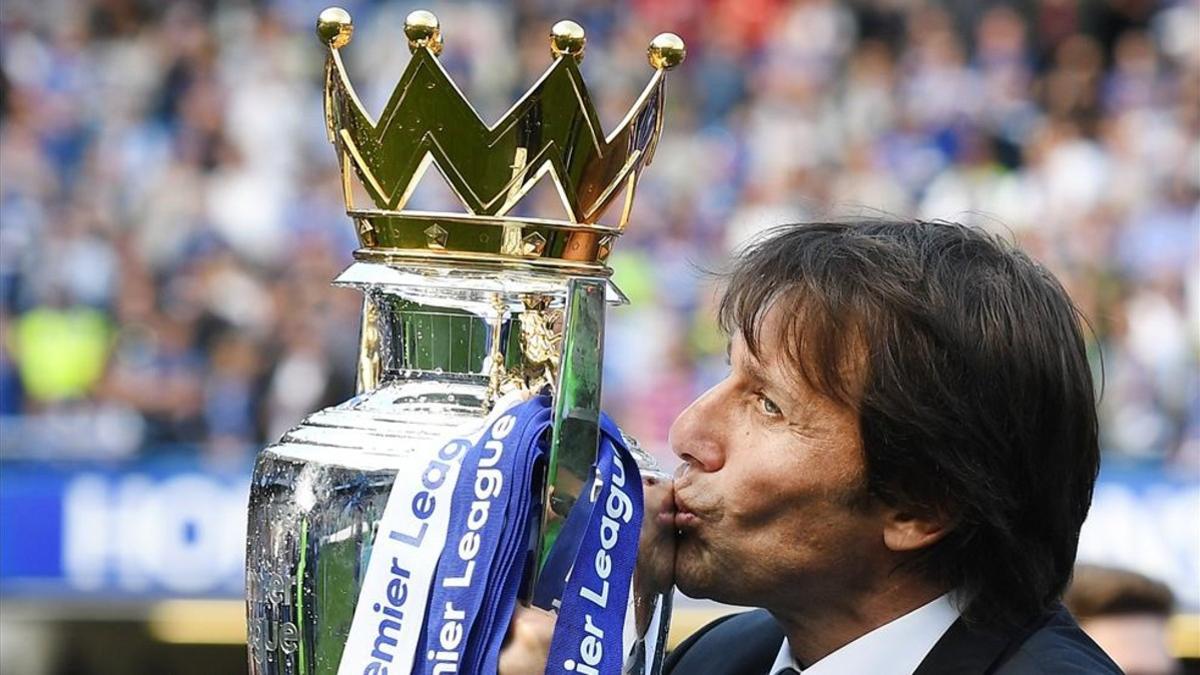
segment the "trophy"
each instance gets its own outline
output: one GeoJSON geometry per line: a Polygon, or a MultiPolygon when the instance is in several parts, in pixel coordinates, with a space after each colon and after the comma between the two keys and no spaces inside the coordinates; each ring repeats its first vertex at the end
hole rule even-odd
{"type": "MultiPolygon", "coordinates": [[[[579,71],[586,40],[582,27],[568,20],[555,24],[550,33],[551,67],[494,126],[485,124],[438,62],[443,39],[437,18],[423,10],[409,15],[403,27],[412,58],[378,120],[365,111],[344,69],[339,51],[350,43],[354,27],[347,11],[330,7],[317,20],[317,35],[327,50],[324,98],[328,136],[337,153],[347,210],[361,245],[336,283],[364,293],[356,396],[310,416],[258,455],[250,495],[246,575],[250,673],[338,674],[378,531],[393,485],[409,479],[407,457],[420,445],[478,428],[503,397],[520,392],[545,396],[553,413],[544,460],[529,487],[539,498],[530,529],[511,528],[504,536],[527,537],[530,564],[520,598],[527,603],[573,507],[595,487],[595,466],[603,429],[600,396],[605,305],[625,302],[605,265],[613,245],[628,223],[637,178],[651,160],[662,128],[665,75],[686,56],[681,39],[664,32],[648,46],[651,80],[617,128],[605,135],[579,71]],[[433,164],[466,207],[462,214],[406,210],[417,184],[433,164]],[[539,180],[552,181],[567,212],[565,221],[514,216],[516,207],[539,180]]],[[[620,639],[622,673],[655,673],[660,669],[669,622],[674,548],[671,481],[631,439],[623,439],[640,475],[644,506],[620,639]]],[[[567,661],[567,671],[598,672],[581,662],[567,661]]],[[[381,628],[376,644],[396,644],[381,628]]],[[[458,672],[451,663],[433,672],[458,672]]],[[[356,672],[388,672],[381,666],[356,672]]]]}

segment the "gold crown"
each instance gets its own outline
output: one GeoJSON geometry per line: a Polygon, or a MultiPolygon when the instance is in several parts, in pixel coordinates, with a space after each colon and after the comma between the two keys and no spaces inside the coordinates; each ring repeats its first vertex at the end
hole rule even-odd
{"type": "Polygon", "coordinates": [[[658,35],[647,50],[654,74],[628,114],[613,132],[605,136],[579,70],[586,41],[583,29],[573,21],[559,21],[550,32],[552,66],[496,124],[487,126],[438,62],[443,43],[439,22],[432,13],[420,9],[409,14],[404,25],[412,58],[377,122],[367,113],[349,81],[338,51],[352,40],[353,24],[347,11],[334,7],[320,13],[316,34],[327,47],[325,106],[328,132],[338,154],[348,215],[354,219],[362,248],[356,258],[391,263],[449,261],[486,266],[498,265],[604,275],[610,272],[605,264],[614,240],[627,226],[638,175],[651,160],[662,127],[664,73],[682,62],[686,52],[681,38],[669,32],[658,35]],[[404,210],[430,163],[437,167],[467,210],[460,214],[404,210]],[[510,213],[540,179],[552,180],[568,215],[565,221],[516,217],[510,213]],[[615,224],[601,224],[600,217],[624,193],[623,207],[615,224]],[[373,202],[374,209],[357,208],[353,200],[354,178],[373,202]]]}

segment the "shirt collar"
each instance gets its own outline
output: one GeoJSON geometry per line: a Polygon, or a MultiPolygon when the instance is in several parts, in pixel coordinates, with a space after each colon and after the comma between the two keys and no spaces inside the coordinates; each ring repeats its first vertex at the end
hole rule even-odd
{"type": "Polygon", "coordinates": [[[788,639],[785,637],[770,672],[774,675],[787,668],[792,668],[804,675],[827,675],[841,673],[877,673],[881,675],[911,675],[940,638],[959,617],[960,613],[948,593],[859,637],[805,668],[801,668],[792,656],[788,639]]]}

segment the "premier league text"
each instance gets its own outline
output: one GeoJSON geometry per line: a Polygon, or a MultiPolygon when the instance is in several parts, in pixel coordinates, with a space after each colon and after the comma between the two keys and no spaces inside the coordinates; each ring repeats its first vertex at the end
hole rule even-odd
{"type": "MultiPolygon", "coordinates": [[[[634,514],[634,506],[626,490],[626,476],[622,462],[618,460],[613,463],[614,468],[600,527],[600,545],[594,557],[594,570],[598,583],[591,587],[585,584],[580,587],[579,595],[596,608],[597,615],[608,609],[610,583],[609,578],[613,570],[611,550],[618,544],[623,524],[628,524],[634,514]]],[[[584,613],[584,635],[578,647],[579,660],[568,659],[562,664],[567,670],[590,675],[599,675],[599,665],[603,659],[605,634],[603,629],[597,625],[592,613],[584,613]]]]}
{"type": "MultiPolygon", "coordinates": [[[[467,529],[458,540],[455,550],[460,562],[465,564],[460,576],[448,576],[443,581],[444,588],[470,588],[475,580],[476,558],[481,549],[480,532],[488,523],[493,503],[501,494],[504,484],[504,474],[496,467],[505,452],[504,440],[514,428],[517,419],[511,415],[504,415],[492,425],[489,439],[484,443],[473,485],[473,499],[466,519],[467,529]]],[[[454,608],[453,603],[447,602],[442,617],[443,622],[438,633],[438,649],[428,650],[427,659],[434,661],[433,670],[434,675],[457,673],[461,659],[462,639],[473,617],[467,617],[465,612],[454,608]]]]}
{"type": "MultiPolygon", "coordinates": [[[[388,666],[396,657],[397,636],[406,620],[421,622],[424,616],[406,616],[404,608],[409,596],[408,581],[411,575],[406,562],[414,558],[414,551],[421,547],[429,527],[428,520],[438,507],[437,492],[445,482],[452,462],[459,458],[466,447],[463,443],[450,443],[439,451],[437,457],[429,462],[421,476],[422,490],[416,493],[411,501],[411,518],[406,518],[407,527],[403,530],[391,529],[387,532],[385,541],[391,554],[391,567],[385,586],[365,590],[377,600],[370,606],[379,617],[369,662],[362,671],[364,675],[388,675],[388,666]]],[[[450,508],[448,504],[441,508],[450,508]]]]}

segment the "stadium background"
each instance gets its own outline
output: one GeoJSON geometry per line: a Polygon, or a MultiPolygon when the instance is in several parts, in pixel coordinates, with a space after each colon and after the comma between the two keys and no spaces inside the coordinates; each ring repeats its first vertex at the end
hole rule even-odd
{"type": "MultiPolygon", "coordinates": [[[[243,672],[240,593],[247,478],[254,451],[314,409],[343,400],[352,391],[359,307],[357,293],[328,286],[355,246],[320,110],[322,54],[311,28],[324,3],[297,1],[6,0],[0,10],[0,671],[8,674],[243,672]]],[[[515,2],[433,3],[447,39],[442,61],[486,119],[496,119],[549,64],[547,30],[559,18],[573,18],[588,30],[585,75],[606,126],[616,123],[646,80],[645,45],[659,31],[674,30],[688,42],[688,61],[670,75],[666,132],[611,265],[633,304],[609,312],[605,408],[667,463],[666,431],[674,415],[725,370],[723,339],[713,324],[713,270],[746,237],[771,224],[806,219],[889,214],[958,220],[1009,234],[1058,274],[1092,324],[1090,350],[1103,381],[1102,424],[1105,464],[1080,558],[1132,567],[1169,582],[1181,601],[1175,636],[1179,653],[1200,653],[1200,539],[1200,7],[1191,1],[1085,0],[970,2],[784,0],[519,0],[515,2]]],[[[380,109],[409,57],[399,28],[415,3],[346,2],[357,28],[346,62],[370,110],[380,109]]],[[[434,180],[416,198],[426,208],[457,205],[434,180]]]]}

